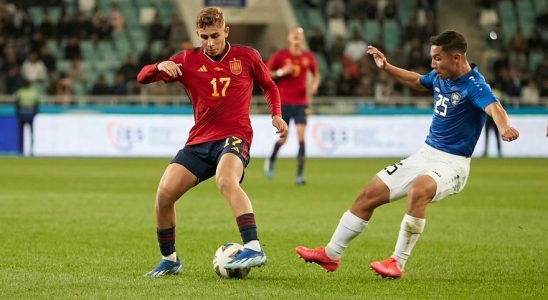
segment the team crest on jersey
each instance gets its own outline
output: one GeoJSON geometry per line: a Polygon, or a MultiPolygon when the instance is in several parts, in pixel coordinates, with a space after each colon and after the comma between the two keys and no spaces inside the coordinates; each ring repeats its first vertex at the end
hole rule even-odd
{"type": "Polygon", "coordinates": [[[459,93],[456,92],[451,94],[451,102],[453,106],[454,106],[458,105],[461,99],[461,97],[459,93]]]}
{"type": "Polygon", "coordinates": [[[241,74],[242,70],[241,60],[234,59],[229,62],[230,66],[230,68],[231,72],[235,75],[237,75],[241,74]]]}
{"type": "Polygon", "coordinates": [[[308,66],[310,63],[307,57],[304,57],[302,60],[302,65],[306,67],[308,67],[308,66]]]}

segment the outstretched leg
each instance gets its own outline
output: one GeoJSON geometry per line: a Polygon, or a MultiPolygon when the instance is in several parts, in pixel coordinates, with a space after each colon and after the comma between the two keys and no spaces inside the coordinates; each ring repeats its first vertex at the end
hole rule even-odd
{"type": "Polygon", "coordinates": [[[296,251],[301,258],[308,262],[313,262],[318,264],[324,269],[331,272],[336,270],[340,262],[340,258],[350,242],[366,228],[375,208],[389,202],[390,194],[388,187],[379,177],[375,176],[357,197],[350,210],[345,212],[341,218],[337,227],[334,232],[328,245],[324,248],[309,249],[301,246],[297,247],[296,251]]]}

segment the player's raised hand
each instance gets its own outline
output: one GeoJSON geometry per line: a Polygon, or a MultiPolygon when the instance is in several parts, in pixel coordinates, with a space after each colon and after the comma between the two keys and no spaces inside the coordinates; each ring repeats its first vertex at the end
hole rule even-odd
{"type": "Polygon", "coordinates": [[[368,46],[367,53],[373,56],[375,62],[378,68],[383,69],[385,69],[387,65],[387,60],[383,53],[377,49],[378,48],[372,46],[368,46]]]}
{"type": "Polygon", "coordinates": [[[273,116],[272,120],[272,124],[277,130],[277,132],[275,133],[279,134],[280,138],[284,138],[287,136],[288,130],[288,126],[285,121],[280,117],[282,116],[273,116]]]}
{"type": "Polygon", "coordinates": [[[283,75],[281,76],[284,76],[288,74],[291,74],[293,71],[293,64],[289,63],[285,64],[281,69],[283,71],[283,75]]]}
{"type": "Polygon", "coordinates": [[[511,142],[511,141],[515,140],[519,137],[519,133],[518,130],[510,126],[508,126],[500,130],[500,135],[503,141],[511,142]]]}
{"type": "Polygon", "coordinates": [[[182,72],[180,68],[183,64],[176,64],[175,62],[171,61],[167,60],[169,61],[163,61],[157,64],[157,69],[164,72],[170,76],[171,77],[177,77],[182,75],[182,72]]]}

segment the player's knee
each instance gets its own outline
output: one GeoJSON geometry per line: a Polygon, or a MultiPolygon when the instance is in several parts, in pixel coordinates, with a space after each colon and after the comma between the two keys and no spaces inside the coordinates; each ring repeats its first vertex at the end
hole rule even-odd
{"type": "Polygon", "coordinates": [[[278,144],[281,146],[285,144],[287,140],[287,137],[282,137],[284,138],[280,138],[278,141],[278,144]]]}
{"type": "Polygon", "coordinates": [[[426,206],[432,199],[434,195],[432,193],[429,189],[423,186],[412,186],[408,192],[408,199],[410,206],[426,206]]]}
{"type": "Polygon", "coordinates": [[[217,186],[217,187],[222,194],[230,193],[231,190],[235,189],[238,185],[238,180],[235,179],[230,176],[217,176],[216,182],[217,186]]]}
{"type": "Polygon", "coordinates": [[[360,193],[356,199],[355,203],[355,207],[361,210],[371,210],[383,204],[384,203],[381,198],[379,191],[374,188],[370,187],[365,187],[360,193]]]}
{"type": "Polygon", "coordinates": [[[156,206],[160,208],[163,208],[171,206],[179,197],[177,193],[166,186],[159,186],[159,187],[156,194],[156,206]]]}

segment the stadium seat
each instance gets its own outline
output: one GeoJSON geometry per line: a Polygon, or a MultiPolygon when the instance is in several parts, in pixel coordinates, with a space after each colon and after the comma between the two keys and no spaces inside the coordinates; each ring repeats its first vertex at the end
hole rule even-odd
{"type": "Polygon", "coordinates": [[[327,31],[327,26],[325,20],[324,22],[323,16],[320,10],[318,9],[308,9],[306,12],[308,16],[309,25],[313,28],[316,27],[320,29],[322,33],[322,34],[326,35],[327,31]]]}
{"type": "Polygon", "coordinates": [[[383,26],[383,45],[387,53],[391,54],[394,51],[398,44],[400,40],[400,29],[398,24],[397,21],[393,20],[385,20],[383,26]]]}
{"type": "Polygon", "coordinates": [[[519,19],[519,23],[521,30],[525,37],[529,37],[533,29],[534,25],[535,15],[532,3],[528,0],[521,0],[516,3],[517,9],[517,14],[519,19]]]}
{"type": "Polygon", "coordinates": [[[538,14],[542,13],[545,9],[548,3],[548,1],[544,0],[532,0],[534,1],[534,5],[536,13],[538,14]]]}
{"type": "Polygon", "coordinates": [[[378,20],[374,19],[368,19],[364,24],[365,26],[363,31],[363,37],[366,42],[369,43],[373,42],[375,39],[380,33],[380,25],[378,20]]]}
{"type": "Polygon", "coordinates": [[[42,22],[43,18],[43,12],[42,7],[38,6],[33,6],[29,8],[29,13],[32,21],[35,26],[39,26],[42,22]]]}
{"type": "Polygon", "coordinates": [[[498,7],[498,13],[500,17],[501,27],[502,31],[503,39],[507,44],[510,40],[514,35],[517,29],[517,21],[514,12],[514,6],[512,2],[508,0],[504,0],[499,2],[498,7]]]}
{"type": "Polygon", "coordinates": [[[325,75],[329,74],[329,69],[326,58],[325,58],[323,54],[318,52],[314,52],[320,73],[322,77],[327,76],[325,75]]]}

